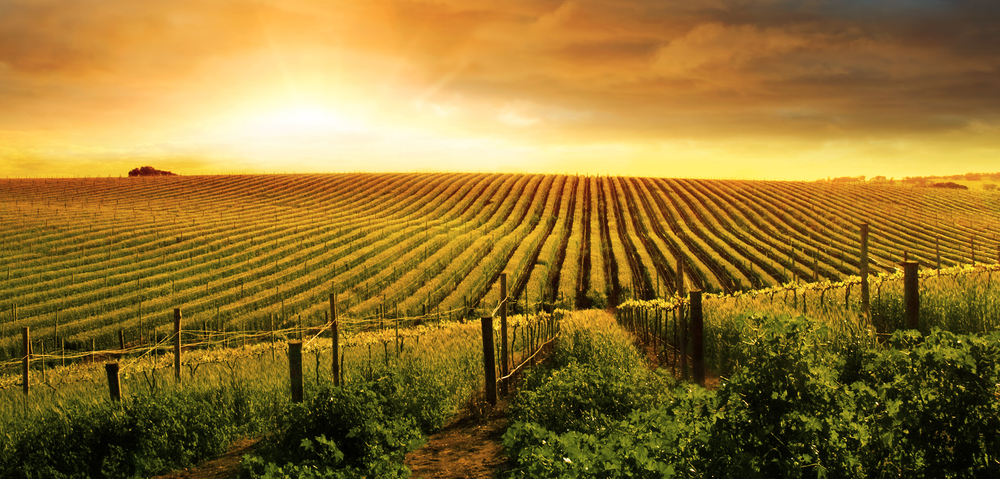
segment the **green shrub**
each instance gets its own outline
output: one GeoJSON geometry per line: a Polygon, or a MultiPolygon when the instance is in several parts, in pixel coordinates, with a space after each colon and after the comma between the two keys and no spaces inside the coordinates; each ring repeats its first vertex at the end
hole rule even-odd
{"type": "Polygon", "coordinates": [[[644,409],[663,402],[674,403],[671,391],[674,381],[664,375],[648,371],[641,356],[624,338],[578,329],[569,340],[559,344],[549,365],[530,370],[510,409],[513,424],[504,436],[504,443],[520,466],[514,475],[528,477],[566,477],[598,475],[625,470],[668,472],[673,467],[662,460],[663,449],[657,446],[648,451],[645,445],[632,449],[637,437],[657,437],[665,444],[682,435],[672,418],[674,411],[666,409],[648,412],[644,409]],[[664,440],[663,434],[674,434],[664,440]]]}
{"type": "Polygon", "coordinates": [[[504,437],[504,443],[518,467],[511,474],[517,477],[925,477],[1000,477],[1000,335],[962,335],[934,330],[925,336],[913,331],[897,331],[884,345],[859,337],[852,342],[831,332],[823,323],[805,317],[775,318],[746,316],[738,323],[732,350],[727,352],[736,372],[714,392],[690,385],[670,389],[661,387],[671,383],[611,352],[616,346],[603,335],[578,335],[554,357],[557,368],[531,373],[513,408],[515,421],[504,437]]]}
{"type": "Polygon", "coordinates": [[[239,384],[231,384],[211,390],[126,398],[119,403],[107,402],[87,403],[77,402],[61,405],[40,415],[28,430],[23,431],[6,446],[0,461],[0,478],[117,477],[145,477],[176,468],[187,467],[207,458],[220,454],[239,436],[258,432],[270,425],[254,417],[267,418],[239,384]]]}
{"type": "Polygon", "coordinates": [[[624,338],[612,338],[603,334],[584,330],[574,332],[571,340],[560,344],[555,351],[549,367],[543,366],[528,371],[521,389],[511,405],[511,419],[515,421],[532,422],[550,429],[588,431],[603,427],[606,422],[623,419],[635,409],[656,402],[660,391],[668,389],[672,381],[664,375],[655,375],[648,372],[640,355],[624,338]]]}
{"type": "Polygon", "coordinates": [[[827,328],[814,321],[800,317],[781,320],[763,319],[755,322],[750,317],[743,330],[741,346],[736,353],[742,368],[718,391],[719,405],[725,412],[711,428],[710,459],[705,466],[710,476],[725,477],[797,477],[810,476],[857,477],[861,472],[859,460],[856,456],[866,434],[866,427],[860,423],[850,389],[842,387],[838,380],[844,361],[832,351],[827,328]]]}
{"type": "Polygon", "coordinates": [[[987,336],[959,335],[936,329],[924,338],[914,331],[896,331],[885,350],[872,353],[865,365],[863,380],[868,397],[857,405],[868,416],[874,440],[868,449],[868,460],[875,470],[887,474],[915,477],[941,477],[968,476],[978,471],[999,472],[1000,441],[1000,335],[995,333],[987,336]]]}
{"type": "Polygon", "coordinates": [[[320,389],[306,402],[292,405],[281,419],[275,434],[265,440],[258,455],[244,456],[243,466],[252,477],[407,477],[409,472],[403,464],[404,455],[422,445],[425,434],[439,428],[452,409],[451,392],[443,386],[443,379],[412,364],[408,367],[388,368],[376,380],[349,383],[341,387],[328,386],[320,389]]]}

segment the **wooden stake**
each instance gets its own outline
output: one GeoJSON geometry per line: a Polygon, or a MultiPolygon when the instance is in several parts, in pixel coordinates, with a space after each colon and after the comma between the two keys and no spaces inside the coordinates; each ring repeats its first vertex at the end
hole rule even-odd
{"type": "MultiPolygon", "coordinates": [[[[684,313],[683,305],[678,305],[679,328],[678,347],[680,359],[680,373],[682,380],[687,380],[688,376],[687,367],[687,338],[688,332],[687,319],[684,313]]],[[[682,259],[678,256],[676,273],[677,281],[677,294],[679,298],[683,298],[685,294],[685,283],[682,259]]]]}
{"type": "Polygon", "coordinates": [[[904,273],[904,296],[905,312],[907,324],[907,329],[918,329],[919,317],[919,288],[918,269],[919,263],[910,261],[902,262],[904,273]]]}
{"type": "Polygon", "coordinates": [[[302,341],[289,341],[288,346],[289,368],[290,374],[292,402],[297,403],[302,402],[303,398],[302,361],[302,341]]]}
{"type": "Polygon", "coordinates": [[[340,365],[338,360],[340,356],[339,349],[339,324],[336,305],[336,293],[332,293],[329,298],[330,302],[331,316],[332,346],[332,374],[335,387],[341,385],[341,376],[340,365]]]}
{"type": "Polygon", "coordinates": [[[114,362],[112,363],[107,363],[105,366],[108,382],[111,401],[121,401],[121,393],[119,371],[119,363],[114,362]]]}
{"type": "MultiPolygon", "coordinates": [[[[506,302],[507,298],[507,277],[506,273],[501,273],[500,278],[500,306],[501,328],[501,364],[500,369],[502,377],[506,377],[509,373],[509,359],[507,329],[507,306],[506,302]]],[[[504,396],[508,395],[508,381],[504,379],[501,383],[501,392],[504,396]]]]}
{"type": "Polygon", "coordinates": [[[29,378],[30,356],[30,332],[29,327],[22,327],[23,353],[23,392],[26,397],[29,393],[30,385],[29,378]]]}
{"type": "Polygon", "coordinates": [[[487,400],[491,405],[495,406],[497,402],[496,375],[496,369],[494,348],[493,335],[492,317],[486,316],[481,318],[483,346],[483,354],[485,378],[485,392],[487,400]]]}
{"type": "Polygon", "coordinates": [[[974,268],[976,262],[975,261],[975,248],[974,237],[970,237],[970,243],[971,263],[974,268]]]}
{"type": "Polygon", "coordinates": [[[860,267],[861,285],[861,290],[862,312],[866,318],[870,318],[870,292],[868,278],[869,269],[868,268],[868,243],[869,225],[866,223],[861,225],[860,267]]]}
{"type": "Polygon", "coordinates": [[[934,239],[936,240],[936,245],[935,249],[936,255],[935,254],[936,260],[936,269],[939,270],[941,269],[940,250],[940,236],[938,236],[934,239]]]}
{"type": "Polygon", "coordinates": [[[181,376],[181,310],[178,308],[174,308],[174,329],[175,333],[174,340],[174,351],[175,355],[174,358],[175,380],[179,381],[181,376]]]}
{"type": "Polygon", "coordinates": [[[704,355],[703,332],[702,299],[702,292],[699,290],[690,291],[691,317],[692,355],[692,373],[694,381],[703,387],[705,383],[705,372],[704,355]]]}

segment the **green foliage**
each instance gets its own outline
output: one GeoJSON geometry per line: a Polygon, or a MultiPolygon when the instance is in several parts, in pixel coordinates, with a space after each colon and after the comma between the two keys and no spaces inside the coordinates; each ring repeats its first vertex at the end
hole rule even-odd
{"type": "Polygon", "coordinates": [[[670,468],[656,460],[660,446],[655,447],[653,456],[641,449],[633,451],[634,455],[625,454],[638,436],[659,436],[662,431],[680,435],[672,421],[662,421],[663,410],[647,414],[642,408],[673,400],[670,390],[674,380],[646,370],[642,358],[624,337],[577,329],[569,341],[562,342],[554,354],[550,366],[537,368],[528,372],[523,385],[510,410],[513,425],[504,436],[504,445],[513,451],[520,466],[515,474],[527,477],[577,477],[623,469],[665,472],[670,468]]]}
{"type": "Polygon", "coordinates": [[[514,458],[519,467],[513,471],[513,477],[674,477],[690,466],[690,455],[707,441],[706,426],[712,420],[708,416],[714,408],[714,396],[701,387],[677,388],[672,395],[668,392],[661,399],[664,403],[651,409],[636,408],[620,420],[605,416],[606,424],[589,432],[570,429],[560,434],[533,422],[515,422],[504,436],[504,445],[515,453],[514,458]]]}
{"type": "Polygon", "coordinates": [[[279,421],[278,430],[266,440],[261,450],[261,457],[248,456],[244,457],[244,465],[253,477],[280,477],[293,471],[313,470],[326,472],[315,477],[356,477],[364,476],[385,477],[405,477],[408,471],[402,464],[405,453],[421,445],[424,438],[417,423],[434,424],[439,413],[428,414],[424,411],[446,408],[447,398],[443,393],[436,398],[422,395],[429,403],[421,404],[406,398],[407,390],[405,382],[400,375],[391,372],[374,381],[352,383],[343,387],[327,387],[320,390],[308,402],[292,405],[279,421]],[[271,463],[285,463],[282,468],[271,463]]]}
{"type": "Polygon", "coordinates": [[[744,316],[738,323],[730,356],[736,372],[714,392],[694,386],[662,387],[670,383],[639,366],[603,334],[576,334],[572,346],[557,351],[552,371],[531,373],[515,404],[513,422],[503,441],[518,466],[511,474],[516,477],[915,477],[995,477],[1000,471],[1000,334],[984,336],[955,334],[935,329],[925,336],[915,331],[895,333],[885,344],[846,340],[823,323],[805,317],[775,318],[744,316]]]}
{"type": "Polygon", "coordinates": [[[231,384],[207,391],[126,398],[120,404],[111,402],[59,404],[37,417],[28,429],[19,432],[0,452],[0,478],[120,477],[145,477],[174,468],[186,467],[223,452],[235,438],[250,433],[257,433],[270,426],[263,419],[268,417],[239,384],[231,384]]]}
{"type": "Polygon", "coordinates": [[[561,344],[555,351],[551,367],[541,367],[529,371],[526,375],[522,391],[511,405],[511,416],[516,421],[529,421],[548,428],[567,428],[589,432],[605,426],[607,421],[624,418],[637,407],[655,401],[659,390],[668,381],[664,376],[648,374],[639,354],[622,339],[615,341],[605,335],[588,331],[575,331],[571,342],[561,344]]]}
{"type": "Polygon", "coordinates": [[[415,362],[391,363],[372,381],[351,382],[341,387],[326,386],[321,388],[306,402],[292,405],[279,420],[277,430],[263,442],[258,455],[243,456],[243,467],[251,477],[407,477],[409,473],[402,461],[406,453],[422,445],[425,435],[439,428],[454,411],[454,393],[442,371],[434,371],[415,362]]]}
{"type": "Polygon", "coordinates": [[[889,348],[879,354],[872,354],[863,371],[864,386],[855,386],[868,397],[858,403],[859,410],[863,410],[871,425],[870,459],[882,473],[919,477],[967,476],[984,469],[1000,473],[1000,404],[998,398],[1000,379],[1000,333],[986,336],[960,335],[934,329],[926,338],[912,331],[899,331],[892,336],[889,348]]]}
{"type": "Polygon", "coordinates": [[[718,393],[719,404],[727,413],[721,416],[712,429],[711,458],[706,465],[710,476],[748,477],[857,476],[861,473],[859,460],[855,455],[867,433],[865,426],[859,424],[852,392],[838,382],[839,371],[845,362],[829,348],[829,329],[814,321],[799,317],[780,321],[768,319],[754,325],[752,318],[746,323],[738,355],[742,368],[718,393]]]}

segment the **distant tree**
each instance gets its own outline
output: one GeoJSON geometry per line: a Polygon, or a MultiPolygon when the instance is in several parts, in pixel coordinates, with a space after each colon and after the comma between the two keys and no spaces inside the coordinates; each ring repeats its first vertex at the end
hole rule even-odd
{"type": "Polygon", "coordinates": [[[837,177],[830,180],[835,183],[851,183],[861,181],[861,182],[865,181],[865,177],[866,176],[862,175],[857,177],[837,177]]]}
{"type": "Polygon", "coordinates": [[[128,174],[129,177],[146,176],[174,176],[177,174],[167,171],[159,170],[151,166],[143,166],[143,167],[132,169],[128,174]]]}
{"type": "Polygon", "coordinates": [[[991,191],[996,190],[997,188],[997,184],[986,184],[983,186],[984,190],[991,191]]]}
{"type": "Polygon", "coordinates": [[[967,186],[959,184],[952,182],[938,182],[929,186],[936,188],[959,189],[963,189],[967,190],[968,188],[967,186]]]}

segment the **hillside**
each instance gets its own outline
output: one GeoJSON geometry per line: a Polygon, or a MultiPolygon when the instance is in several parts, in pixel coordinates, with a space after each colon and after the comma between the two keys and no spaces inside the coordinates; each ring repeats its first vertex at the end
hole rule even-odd
{"type": "Polygon", "coordinates": [[[114,344],[119,329],[129,330],[129,342],[149,333],[150,325],[166,332],[173,307],[182,307],[187,319],[211,328],[267,329],[271,323],[323,323],[329,293],[338,293],[338,309],[353,317],[374,316],[384,304],[384,315],[457,314],[467,304],[493,308],[499,296],[499,274],[504,271],[519,308],[542,301],[568,308],[612,305],[629,298],[648,298],[673,289],[678,259],[693,284],[706,290],[728,292],[808,279],[837,279],[857,272],[859,223],[871,223],[873,272],[892,271],[905,254],[929,268],[936,265],[936,239],[940,244],[941,266],[979,261],[997,261],[1000,194],[892,185],[499,174],[388,174],[271,175],[61,179],[9,179],[0,181],[0,266],[2,322],[0,356],[14,357],[21,326],[31,326],[34,339],[62,337],[72,344],[114,344]]]}

